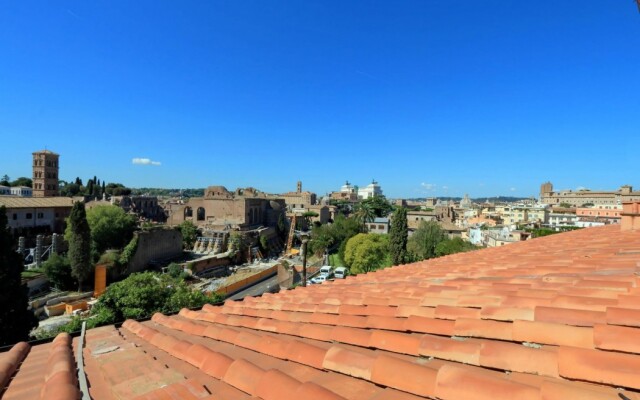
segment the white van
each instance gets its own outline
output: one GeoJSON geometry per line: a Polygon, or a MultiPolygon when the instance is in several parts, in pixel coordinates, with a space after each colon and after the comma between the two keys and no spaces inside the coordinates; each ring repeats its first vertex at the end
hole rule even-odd
{"type": "Polygon", "coordinates": [[[332,267],[327,265],[320,267],[319,273],[320,275],[324,275],[325,276],[330,277],[332,272],[332,267]]]}
{"type": "Polygon", "coordinates": [[[343,267],[337,267],[334,272],[336,280],[337,279],[344,279],[348,275],[348,271],[347,268],[343,267]]]}

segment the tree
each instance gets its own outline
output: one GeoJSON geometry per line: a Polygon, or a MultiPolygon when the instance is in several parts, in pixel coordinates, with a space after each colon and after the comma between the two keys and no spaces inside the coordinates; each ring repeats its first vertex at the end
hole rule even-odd
{"type": "Polygon", "coordinates": [[[398,265],[403,264],[408,260],[407,253],[408,230],[407,219],[407,210],[403,207],[399,207],[393,215],[390,232],[389,231],[390,247],[390,252],[393,265],[398,265]]]}
{"type": "Polygon", "coordinates": [[[417,260],[422,260],[432,258],[436,256],[436,246],[447,237],[436,221],[423,221],[408,241],[407,247],[408,251],[411,255],[412,259],[417,260]]]}
{"type": "Polygon", "coordinates": [[[566,202],[563,202],[559,204],[559,207],[564,208],[571,208],[572,206],[571,204],[566,202]]]}
{"type": "Polygon", "coordinates": [[[363,227],[363,231],[366,223],[371,222],[376,218],[376,212],[371,203],[364,201],[358,205],[355,217],[358,221],[363,227]]]}
{"type": "Polygon", "coordinates": [[[376,195],[363,200],[362,200],[358,206],[361,207],[365,206],[369,208],[373,211],[375,217],[387,217],[393,209],[392,205],[387,201],[385,196],[381,195],[376,195]]]}
{"type": "Polygon", "coordinates": [[[0,178],[0,185],[5,186],[10,186],[10,177],[6,174],[1,177],[3,178],[0,178]]]}
{"type": "Polygon", "coordinates": [[[131,318],[138,319],[152,316],[155,312],[170,313],[176,312],[183,308],[201,307],[208,303],[216,303],[222,300],[221,296],[214,294],[206,294],[193,290],[180,278],[176,279],[167,274],[159,274],[151,272],[133,273],[122,281],[110,285],[101,297],[95,307],[95,313],[108,316],[106,323],[112,323],[122,321],[131,318]]]}
{"type": "Polygon", "coordinates": [[[80,291],[84,282],[90,275],[92,266],[91,259],[91,233],[89,225],[87,221],[85,206],[83,202],[76,202],[73,206],[67,224],[69,228],[67,233],[65,233],[65,238],[69,244],[68,255],[73,277],[78,281],[80,291]]]}
{"type": "Polygon", "coordinates": [[[183,248],[188,250],[192,249],[197,239],[198,232],[198,228],[194,225],[192,221],[187,220],[182,222],[178,227],[182,234],[183,242],[183,248]]]}
{"type": "Polygon", "coordinates": [[[78,177],[77,176],[74,183],[79,186],[82,186],[83,184],[82,180],[78,177]]]}
{"type": "Polygon", "coordinates": [[[481,247],[476,246],[469,242],[465,241],[461,237],[456,237],[451,239],[446,239],[440,242],[436,247],[435,252],[438,257],[457,253],[470,251],[475,250],[481,247]]]}
{"type": "Polygon", "coordinates": [[[352,274],[364,273],[387,267],[391,265],[391,261],[389,253],[389,240],[388,235],[372,234],[368,234],[360,233],[348,240],[346,245],[344,257],[345,264],[349,267],[352,274]]]}
{"type": "Polygon", "coordinates": [[[20,177],[10,183],[10,186],[16,187],[21,186],[32,187],[32,179],[25,177],[20,177]]]}
{"type": "Polygon", "coordinates": [[[362,231],[362,227],[356,218],[346,218],[343,214],[338,214],[333,223],[314,227],[311,234],[311,240],[309,243],[309,251],[319,256],[328,250],[330,251],[336,247],[339,247],[339,258],[343,259],[346,243],[348,239],[356,235],[362,231]]]}
{"type": "Polygon", "coordinates": [[[75,285],[75,281],[71,273],[71,266],[68,258],[62,256],[54,253],[49,258],[43,265],[44,272],[51,284],[56,288],[62,290],[71,290],[75,285]]]}
{"type": "Polygon", "coordinates": [[[86,212],[86,216],[91,232],[91,237],[94,248],[97,254],[101,254],[108,249],[119,249],[125,246],[131,239],[136,228],[137,223],[135,217],[126,213],[122,208],[114,205],[102,205],[91,208],[86,212]]]}
{"type": "Polygon", "coordinates": [[[69,183],[60,188],[60,194],[61,196],[65,196],[72,197],[78,195],[81,191],[81,186],[76,184],[77,183],[69,183]]]}
{"type": "Polygon", "coordinates": [[[10,345],[23,340],[27,340],[30,330],[38,324],[32,312],[28,310],[28,289],[21,281],[21,274],[24,269],[22,258],[13,248],[13,239],[7,228],[6,208],[0,205],[0,305],[0,346],[10,345]]]}
{"type": "Polygon", "coordinates": [[[93,180],[89,180],[86,187],[85,194],[85,195],[90,196],[93,194],[94,188],[94,184],[93,180]]]}
{"type": "Polygon", "coordinates": [[[302,217],[304,222],[304,226],[307,230],[312,225],[311,222],[312,218],[318,217],[320,215],[316,212],[312,211],[307,211],[302,214],[302,217]]]}

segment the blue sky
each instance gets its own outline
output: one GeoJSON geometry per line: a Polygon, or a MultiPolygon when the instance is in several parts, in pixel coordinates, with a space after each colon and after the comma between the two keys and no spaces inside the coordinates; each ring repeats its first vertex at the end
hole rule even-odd
{"type": "Polygon", "coordinates": [[[346,179],[363,186],[375,178],[389,197],[535,195],[541,183],[550,179],[558,189],[614,189],[625,183],[639,187],[638,154],[640,143],[640,15],[634,1],[589,0],[532,2],[495,0],[353,1],[227,1],[40,1],[4,2],[0,7],[0,175],[30,176],[31,152],[45,147],[61,154],[61,179],[94,176],[135,187],[201,187],[220,184],[231,188],[253,186],[272,193],[293,190],[298,179],[306,188],[321,194],[338,189],[346,179]],[[135,158],[152,160],[155,165],[133,164],[135,158]]]}

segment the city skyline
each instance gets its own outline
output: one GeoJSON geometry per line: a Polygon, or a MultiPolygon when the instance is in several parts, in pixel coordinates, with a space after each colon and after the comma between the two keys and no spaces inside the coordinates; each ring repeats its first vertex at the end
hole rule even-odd
{"type": "Polygon", "coordinates": [[[300,179],[308,190],[321,194],[336,190],[347,180],[364,187],[375,177],[387,197],[472,196],[537,196],[541,183],[551,180],[557,189],[615,190],[625,184],[636,186],[634,154],[640,142],[637,114],[640,56],[640,20],[635,3],[588,3],[573,1],[560,4],[530,4],[410,2],[395,4],[289,2],[276,7],[260,3],[184,3],[179,7],[163,2],[115,3],[109,6],[79,2],[60,4],[42,3],[38,9],[19,3],[6,5],[0,17],[1,49],[5,63],[0,64],[0,128],[4,149],[0,175],[31,177],[31,152],[47,148],[60,154],[60,179],[95,176],[132,187],[201,188],[214,184],[231,188],[251,186],[270,193],[292,192],[300,179]]]}

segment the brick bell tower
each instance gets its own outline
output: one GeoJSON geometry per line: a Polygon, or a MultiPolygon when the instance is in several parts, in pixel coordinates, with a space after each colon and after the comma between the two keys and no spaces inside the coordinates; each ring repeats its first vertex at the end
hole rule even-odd
{"type": "Polygon", "coordinates": [[[46,150],[33,152],[33,178],[32,197],[51,197],[59,195],[58,184],[59,160],[59,154],[46,150]]]}

